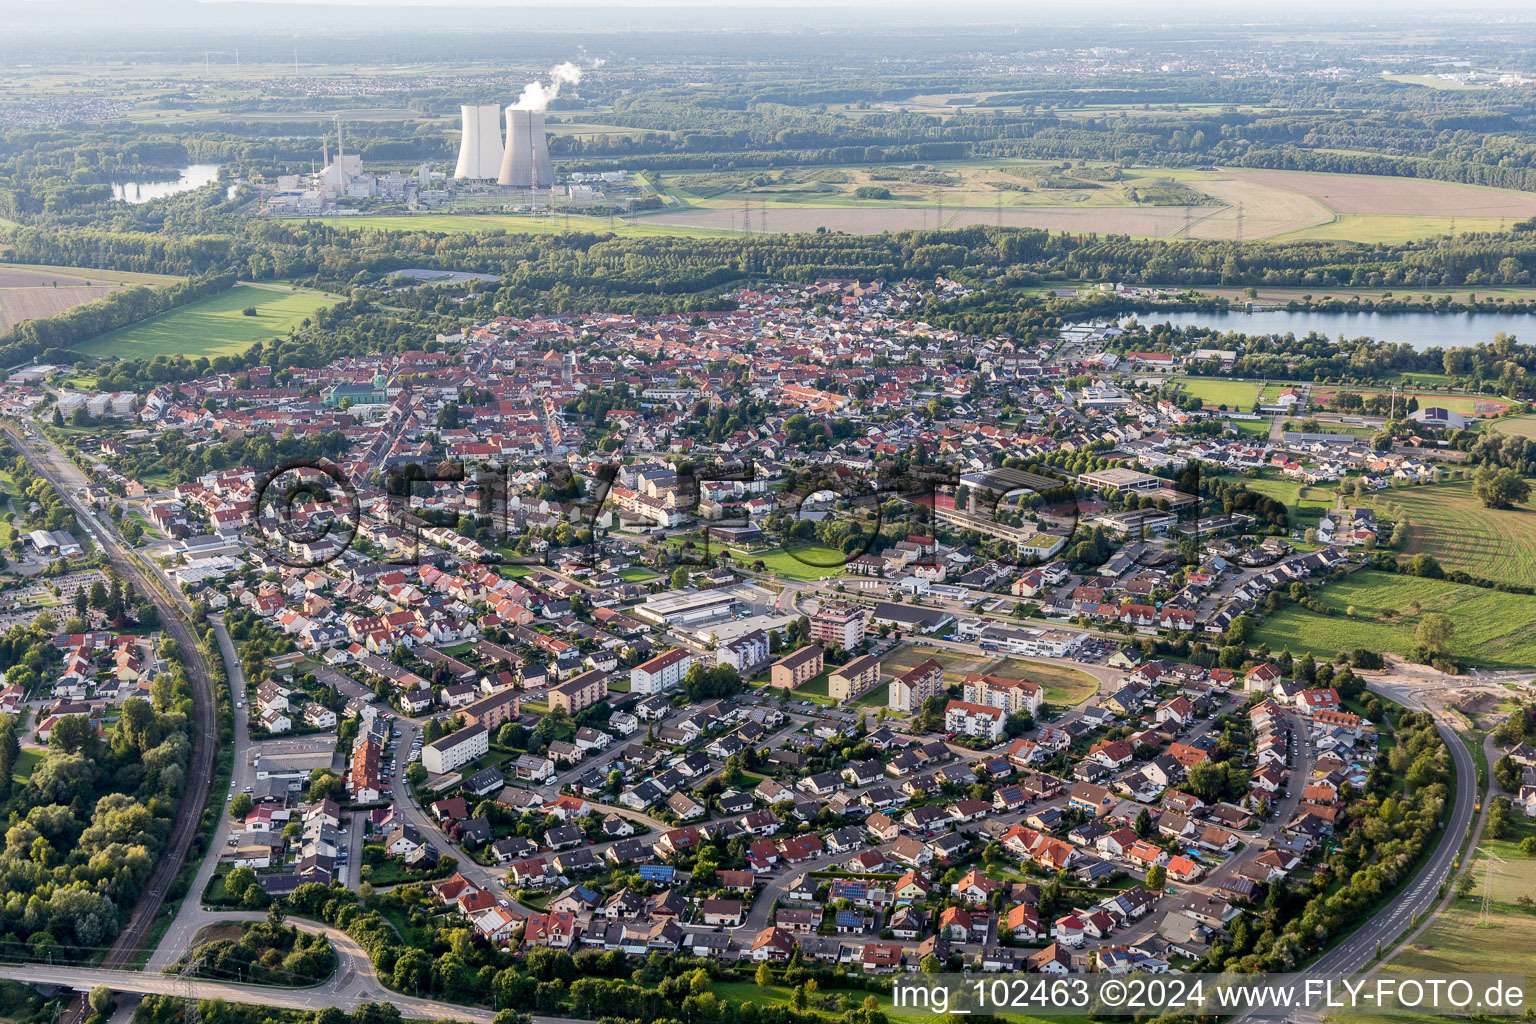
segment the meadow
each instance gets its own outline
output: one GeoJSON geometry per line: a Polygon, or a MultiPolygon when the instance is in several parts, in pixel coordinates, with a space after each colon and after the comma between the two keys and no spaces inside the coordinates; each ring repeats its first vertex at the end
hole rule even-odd
{"type": "Polygon", "coordinates": [[[151,359],[158,355],[215,356],[240,354],[253,343],[283,336],[317,310],[336,302],[336,297],[313,291],[295,291],[255,285],[238,285],[226,291],[93,338],[73,347],[88,355],[151,359]],[[257,315],[245,316],[243,310],[254,306],[257,315]]]}
{"type": "Polygon", "coordinates": [[[1080,670],[1034,661],[1012,658],[1004,658],[982,671],[1010,679],[1027,679],[1045,687],[1045,701],[1059,706],[1080,704],[1098,691],[1099,683],[1094,677],[1080,670]]]}
{"type": "Polygon", "coordinates": [[[1411,555],[1426,552],[1432,555],[1447,569],[1460,569],[1482,578],[1536,587],[1536,509],[1523,506],[1505,509],[1488,509],[1473,495],[1471,481],[1466,479],[1382,492],[1366,500],[1382,514],[1385,505],[1399,506],[1410,524],[1410,539],[1404,554],[1411,555]]]}
{"type": "Polygon", "coordinates": [[[1443,581],[1365,570],[1314,591],[1315,595],[1337,613],[1324,616],[1293,604],[1264,618],[1251,643],[1267,643],[1273,652],[1288,648],[1296,655],[1309,650],[1317,657],[1332,657],[1337,651],[1361,648],[1405,654],[1414,646],[1414,629],[1422,616],[1433,611],[1445,614],[1453,624],[1449,653],[1464,664],[1497,669],[1524,668],[1536,663],[1536,633],[1530,626],[1536,619],[1536,597],[1502,592],[1443,581]],[[1345,613],[1353,606],[1353,618],[1345,613]]]}

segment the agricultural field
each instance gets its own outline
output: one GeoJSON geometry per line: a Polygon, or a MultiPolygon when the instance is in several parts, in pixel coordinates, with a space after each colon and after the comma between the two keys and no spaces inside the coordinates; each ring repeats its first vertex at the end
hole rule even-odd
{"type": "Polygon", "coordinates": [[[214,356],[240,354],[253,343],[282,336],[315,311],[336,302],[336,297],[313,291],[292,291],[256,285],[238,285],[226,291],[99,336],[73,347],[84,354],[149,359],[157,355],[214,356]],[[253,306],[257,311],[256,316],[245,316],[242,310],[253,306]]]}
{"type": "Polygon", "coordinates": [[[1454,658],[1471,665],[1499,669],[1524,668],[1536,663],[1536,633],[1529,625],[1536,620],[1536,597],[1365,569],[1314,593],[1337,613],[1328,617],[1291,605],[1266,617],[1252,639],[1254,643],[1267,643],[1275,653],[1288,647],[1295,655],[1310,650],[1316,657],[1333,656],[1337,651],[1361,648],[1405,654],[1413,647],[1415,625],[1425,613],[1440,612],[1448,616],[1454,626],[1449,651],[1454,658]],[[1345,613],[1353,606],[1353,618],[1345,613]]]}
{"type": "Polygon", "coordinates": [[[1064,172],[1043,164],[1020,161],[973,160],[931,163],[903,169],[851,166],[667,174],[660,187],[682,207],[647,215],[643,220],[658,226],[726,231],[813,231],[819,228],[854,233],[997,225],[1077,232],[1121,233],[1139,237],[1270,238],[1387,242],[1474,231],[1492,231],[1511,220],[1536,215],[1536,197],[1516,191],[1398,177],[1282,171],[1083,167],[1064,172]]]}
{"type": "Polygon", "coordinates": [[[176,281],[174,277],[72,268],[9,264],[0,264],[0,333],[25,320],[49,317],[134,284],[167,284],[176,281]]]}
{"type": "Polygon", "coordinates": [[[1076,669],[1035,661],[1013,658],[1004,658],[982,671],[1011,679],[1027,679],[1045,687],[1045,700],[1059,706],[1080,704],[1098,691],[1099,683],[1093,676],[1076,669]]]}
{"type": "Polygon", "coordinates": [[[1536,586],[1536,509],[1520,506],[1510,509],[1488,509],[1473,495],[1471,480],[1464,479],[1382,492],[1367,500],[1384,518],[1396,519],[1384,511],[1387,504],[1400,507],[1410,524],[1411,534],[1405,554],[1431,553],[1446,569],[1458,569],[1495,581],[1536,586]]]}

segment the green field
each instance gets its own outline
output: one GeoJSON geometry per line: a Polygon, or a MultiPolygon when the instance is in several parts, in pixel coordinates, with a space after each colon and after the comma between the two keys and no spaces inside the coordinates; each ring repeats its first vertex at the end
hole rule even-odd
{"type": "Polygon", "coordinates": [[[1430,553],[1447,569],[1459,569],[1490,580],[1536,586],[1536,508],[1521,506],[1506,510],[1486,508],[1474,497],[1469,479],[1381,492],[1368,502],[1376,504],[1379,514],[1390,519],[1382,510],[1386,504],[1400,506],[1412,529],[1406,554],[1430,553]]]}
{"type": "Polygon", "coordinates": [[[1260,392],[1259,384],[1255,382],[1237,381],[1217,378],[1195,377],[1174,377],[1169,381],[1181,385],[1181,393],[1195,396],[1208,406],[1221,406],[1240,411],[1250,411],[1260,392]]]}
{"type": "Polygon", "coordinates": [[[40,749],[24,747],[19,752],[13,765],[13,778],[23,780],[28,779],[37,765],[44,758],[44,752],[40,749]]]}
{"type": "Polygon", "coordinates": [[[1079,670],[1045,663],[1014,658],[1004,658],[983,671],[1010,679],[1027,679],[1045,687],[1045,699],[1050,703],[1058,705],[1076,705],[1086,700],[1098,691],[1099,683],[1093,676],[1079,670]]]}
{"type": "Polygon", "coordinates": [[[281,337],[318,309],[334,304],[336,297],[313,291],[291,291],[252,285],[238,285],[222,293],[168,311],[73,346],[77,350],[88,355],[148,359],[159,355],[212,356],[240,354],[254,342],[281,337]],[[244,316],[243,309],[255,307],[258,315],[244,316]]]}
{"type": "Polygon", "coordinates": [[[1315,595],[1338,612],[1329,617],[1291,605],[1267,617],[1253,638],[1253,643],[1266,642],[1274,652],[1288,647],[1295,655],[1309,650],[1319,657],[1358,648],[1406,654],[1414,644],[1414,628],[1423,614],[1442,611],[1453,623],[1450,653],[1464,663],[1491,668],[1527,668],[1536,662],[1536,633],[1530,626],[1536,619],[1536,597],[1368,570],[1317,590],[1315,595]],[[1353,619],[1343,614],[1352,605],[1357,613],[1353,619]]]}
{"type": "MultiPolygon", "coordinates": [[[[1399,400],[1403,401],[1412,396],[1420,408],[1439,407],[1469,417],[1495,415],[1509,407],[1509,400],[1495,396],[1444,394],[1420,391],[1413,393],[1399,393],[1399,400]]],[[[1372,386],[1320,385],[1314,388],[1311,397],[1315,404],[1328,406],[1330,396],[1340,393],[1351,393],[1363,396],[1390,394],[1390,390],[1372,386]]]]}
{"type": "Polygon", "coordinates": [[[847,556],[834,549],[815,544],[797,544],[792,549],[787,547],[768,552],[749,555],[746,560],[749,565],[759,561],[763,561],[766,571],[775,575],[795,579],[811,581],[825,577],[842,575],[847,556]]]}
{"type": "Polygon", "coordinates": [[[1502,418],[1492,421],[1490,428],[1502,434],[1536,439],[1536,415],[1529,414],[1502,418]]]}

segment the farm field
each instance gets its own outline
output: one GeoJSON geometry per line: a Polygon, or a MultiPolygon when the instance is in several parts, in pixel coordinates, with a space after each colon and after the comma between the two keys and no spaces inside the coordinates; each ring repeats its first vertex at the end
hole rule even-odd
{"type": "Polygon", "coordinates": [[[1291,605],[1267,617],[1253,636],[1253,643],[1266,643],[1276,652],[1288,647],[1295,655],[1311,650],[1317,658],[1361,647],[1405,655],[1414,645],[1414,628],[1424,613],[1441,612],[1449,617],[1454,627],[1449,647],[1453,657],[1473,665],[1491,668],[1521,668],[1536,663],[1536,633],[1529,625],[1536,620],[1536,597],[1503,592],[1441,581],[1366,570],[1314,591],[1317,597],[1338,612],[1329,617],[1291,605]],[[1345,615],[1350,606],[1357,610],[1354,618],[1345,615]]]}
{"type": "Polygon", "coordinates": [[[165,284],[177,281],[174,277],[16,264],[0,264],[0,331],[6,331],[22,321],[53,316],[75,306],[101,298],[112,292],[134,284],[165,284]]]}
{"type": "Polygon", "coordinates": [[[869,167],[802,168],[668,175],[662,188],[688,208],[662,211],[644,218],[657,226],[741,231],[743,206],[750,205],[751,231],[811,231],[821,228],[855,233],[991,225],[1126,234],[1142,237],[1271,238],[1382,242],[1497,229],[1509,220],[1536,215],[1536,197],[1521,192],[1401,177],[1274,171],[1133,168],[1115,180],[1113,171],[1074,180],[1026,162],[975,160],[923,164],[924,173],[896,179],[869,167]],[[864,185],[887,188],[888,199],[858,198],[855,190],[864,185]]]}
{"type": "Polygon", "coordinates": [[[1412,527],[1406,555],[1428,552],[1447,569],[1462,569],[1478,577],[1536,587],[1536,509],[1518,506],[1512,509],[1487,509],[1473,494],[1471,480],[1459,480],[1382,492],[1369,501],[1384,515],[1381,507],[1389,503],[1401,507],[1412,527]]]}
{"type": "Polygon", "coordinates": [[[1097,692],[1099,684],[1095,678],[1080,670],[1016,658],[1004,658],[982,671],[1011,679],[1026,679],[1046,687],[1045,699],[1050,703],[1058,705],[1075,705],[1083,702],[1097,692]]]}
{"type": "Polygon", "coordinates": [[[252,343],[282,336],[315,311],[336,302],[336,297],[310,291],[289,291],[252,285],[238,285],[230,290],[154,316],[141,322],[99,336],[73,347],[85,354],[150,359],[159,354],[214,357],[241,353],[252,343]],[[241,312],[248,307],[256,307],[257,315],[247,317],[241,312]]]}

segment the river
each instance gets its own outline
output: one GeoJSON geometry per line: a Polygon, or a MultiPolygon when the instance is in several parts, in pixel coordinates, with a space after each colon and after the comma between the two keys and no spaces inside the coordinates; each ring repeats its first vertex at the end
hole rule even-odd
{"type": "Polygon", "coordinates": [[[1415,349],[1465,347],[1490,342],[1497,331],[1536,341],[1536,315],[1516,313],[1457,313],[1405,312],[1401,313],[1284,311],[1230,312],[1189,310],[1140,313],[1137,319],[1143,324],[1170,323],[1176,326],[1196,326],[1255,335],[1292,333],[1300,337],[1311,331],[1336,339],[1341,333],[1347,340],[1365,336],[1388,342],[1409,344],[1415,349]]]}
{"type": "Polygon", "coordinates": [[[150,182],[112,183],[113,198],[132,204],[141,204],[204,186],[218,180],[219,164],[193,164],[181,169],[178,179],[150,182]]]}

